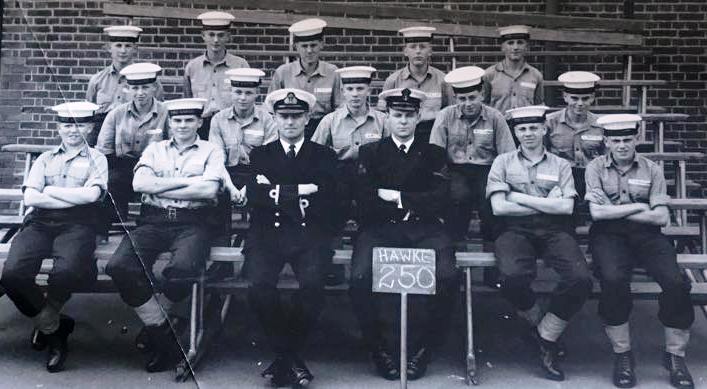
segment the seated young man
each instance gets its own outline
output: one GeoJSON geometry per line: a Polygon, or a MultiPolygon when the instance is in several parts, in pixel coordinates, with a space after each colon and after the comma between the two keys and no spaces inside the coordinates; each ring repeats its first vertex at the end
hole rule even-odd
{"type": "Polygon", "coordinates": [[[358,177],[356,189],[361,229],[354,248],[350,289],[353,308],[361,327],[364,342],[379,375],[389,380],[399,379],[401,366],[389,349],[381,320],[380,297],[371,293],[373,247],[405,247],[434,249],[436,256],[436,294],[432,296],[411,296],[411,343],[407,366],[408,379],[415,380],[424,376],[432,353],[443,341],[458,288],[453,246],[442,221],[449,192],[449,180],[446,173],[446,154],[444,149],[418,137],[414,130],[420,118],[420,107],[426,96],[422,91],[398,88],[384,91],[379,98],[385,99],[387,112],[386,126],[391,132],[391,136],[361,147],[358,163],[358,177]]]}
{"type": "Polygon", "coordinates": [[[605,129],[605,144],[609,154],[594,159],[586,168],[587,199],[594,222],[590,231],[591,251],[602,292],[599,302],[599,314],[603,321],[614,352],[614,366],[613,381],[615,386],[623,388],[634,387],[636,380],[628,320],[632,306],[630,283],[634,266],[642,266],[661,287],[658,317],[664,328],[665,338],[664,367],[670,371],[670,383],[677,388],[694,388],[694,383],[684,360],[694,314],[690,293],[690,286],[677,264],[676,252],[671,242],[661,232],[661,227],[669,223],[668,197],[663,172],[659,165],[636,153],[637,127],[642,118],[637,115],[604,115],[596,121],[605,129]]]}
{"type": "Polygon", "coordinates": [[[202,124],[201,114],[205,103],[205,99],[181,99],[164,102],[168,110],[171,139],[150,144],[144,151],[134,169],[133,190],[142,193],[142,206],[137,228],[123,239],[107,266],[106,273],[111,276],[124,302],[133,308],[145,326],[146,337],[150,347],[150,354],[145,367],[148,372],[162,371],[173,367],[181,356],[181,350],[165,314],[166,308],[162,306],[155,296],[157,292],[153,287],[155,278],[151,271],[158,254],[169,251],[173,254],[171,260],[162,272],[163,282],[160,289],[170,302],[179,302],[189,295],[191,282],[203,269],[210,252],[209,218],[216,203],[216,196],[223,180],[224,158],[222,151],[213,144],[198,138],[197,131],[202,124]]]}
{"type": "Polygon", "coordinates": [[[32,345],[36,350],[49,346],[46,367],[49,372],[61,371],[67,356],[67,339],[74,327],[74,319],[61,314],[62,307],[77,289],[95,282],[97,271],[94,254],[98,203],[107,188],[108,170],[105,156],[87,145],[86,138],[94,126],[94,113],[100,106],[87,102],[63,103],[52,108],[58,115],[58,132],[62,143],[55,148],[42,154],[37,158],[23,184],[24,204],[30,208],[22,227],[12,242],[0,281],[8,296],[23,314],[33,319],[35,330],[32,337],[32,345]],[[42,260],[51,257],[55,260],[49,277],[46,293],[35,283],[35,278],[40,270],[42,260]]]}
{"type": "Polygon", "coordinates": [[[498,156],[493,163],[489,174],[486,192],[491,201],[493,213],[499,217],[500,233],[495,242],[495,252],[501,277],[501,293],[518,311],[518,315],[527,320],[538,343],[540,364],[546,378],[557,381],[564,381],[565,375],[558,363],[557,342],[573,315],[581,309],[591,290],[592,283],[586,261],[575,239],[572,215],[576,194],[569,162],[547,151],[543,145],[543,138],[547,132],[544,125],[546,106],[529,106],[510,110],[511,124],[520,143],[519,149],[498,156]],[[531,286],[537,272],[536,262],[540,258],[559,274],[560,280],[551,298],[548,312],[542,312],[531,286]]]}

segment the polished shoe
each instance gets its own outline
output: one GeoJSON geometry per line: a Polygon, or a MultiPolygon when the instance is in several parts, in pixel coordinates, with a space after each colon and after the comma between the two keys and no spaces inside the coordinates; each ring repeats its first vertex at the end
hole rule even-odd
{"type": "Polygon", "coordinates": [[[383,344],[370,353],[370,357],[374,364],[377,374],[387,380],[396,380],[400,378],[399,364],[389,351],[383,344]]]}
{"type": "MultiPolygon", "coordinates": [[[[532,326],[528,324],[527,329],[526,335],[528,335],[523,338],[527,341],[532,345],[535,346],[539,340],[539,335],[536,326],[532,326]]],[[[556,346],[556,354],[558,358],[562,359],[566,358],[567,354],[567,347],[561,337],[555,342],[556,346]]]]}
{"type": "Polygon", "coordinates": [[[285,386],[289,386],[291,382],[290,377],[290,363],[288,358],[283,355],[278,355],[275,359],[261,374],[262,377],[270,380],[271,385],[275,387],[285,386]]]}
{"type": "Polygon", "coordinates": [[[168,322],[166,321],[158,326],[145,326],[145,332],[147,333],[148,343],[151,348],[149,356],[145,366],[146,372],[162,372],[173,368],[183,357],[182,351],[177,339],[174,335],[168,322]]]}
{"type": "Polygon", "coordinates": [[[537,334],[539,356],[541,368],[546,378],[555,381],[564,381],[565,375],[562,369],[560,368],[557,355],[557,347],[556,342],[547,341],[537,334]]]}
{"type": "Polygon", "coordinates": [[[306,366],[303,360],[296,356],[291,359],[290,370],[291,380],[294,387],[306,387],[314,378],[314,377],[306,366]]]}
{"type": "Polygon", "coordinates": [[[75,324],[74,320],[67,316],[61,316],[59,328],[56,331],[50,334],[45,334],[45,337],[48,348],[48,353],[46,367],[47,371],[54,373],[62,370],[67,357],[68,351],[67,341],[68,337],[73,331],[75,324]]]}
{"type": "Polygon", "coordinates": [[[635,362],[633,354],[630,350],[623,353],[615,353],[614,356],[613,382],[616,387],[621,388],[630,388],[634,387],[636,383],[635,371],[635,362]]]}
{"type": "Polygon", "coordinates": [[[681,389],[690,389],[694,388],[694,381],[686,365],[684,357],[679,356],[665,351],[663,360],[664,366],[670,373],[670,382],[673,387],[681,389]]]}
{"type": "Polygon", "coordinates": [[[408,358],[407,365],[407,378],[412,381],[421,378],[425,375],[428,365],[431,360],[431,355],[430,351],[426,348],[420,348],[417,352],[408,358]]]}
{"type": "MultiPolygon", "coordinates": [[[[139,350],[147,352],[150,351],[151,347],[149,336],[147,330],[147,326],[143,326],[138,333],[135,338],[135,347],[139,350]]],[[[180,336],[185,332],[188,325],[188,320],[179,316],[175,315],[169,315],[169,319],[172,327],[178,336],[180,336]]]]}

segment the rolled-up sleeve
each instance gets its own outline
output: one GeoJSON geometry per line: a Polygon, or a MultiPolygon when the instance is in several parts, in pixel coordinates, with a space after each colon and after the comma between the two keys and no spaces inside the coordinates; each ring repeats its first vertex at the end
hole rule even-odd
{"type": "Polygon", "coordinates": [[[664,176],[662,169],[657,164],[651,165],[651,186],[649,194],[649,204],[651,209],[652,209],[658,206],[667,206],[669,202],[670,198],[667,194],[666,182],[664,176]]]}
{"type": "MultiPolygon", "coordinates": [[[[599,204],[601,203],[598,197],[600,193],[604,193],[603,188],[601,181],[601,173],[602,163],[590,163],[586,168],[585,173],[586,193],[584,199],[585,200],[591,203],[599,204]]],[[[596,161],[602,161],[601,158],[596,161]]]]}
{"type": "Polygon", "coordinates": [[[559,186],[562,192],[564,198],[576,198],[578,194],[575,187],[572,173],[571,166],[566,160],[562,159],[559,170],[559,186]]]}
{"type": "Polygon", "coordinates": [[[490,198],[495,192],[502,192],[506,193],[510,192],[510,185],[506,181],[506,158],[499,156],[494,161],[488,174],[486,190],[486,198],[490,198]]]}
{"type": "Polygon", "coordinates": [[[107,190],[108,174],[108,167],[107,160],[105,156],[99,153],[92,153],[91,159],[92,168],[89,174],[89,176],[84,184],[84,187],[98,186],[101,190],[104,194],[107,190]]]}
{"type": "Polygon", "coordinates": [[[202,176],[203,179],[209,181],[215,181],[221,184],[223,180],[223,171],[225,162],[225,158],[223,152],[219,148],[214,148],[207,159],[202,176]]]}
{"type": "Polygon", "coordinates": [[[46,164],[46,160],[49,154],[43,153],[36,159],[24,181],[22,188],[23,193],[26,188],[30,187],[42,192],[46,184],[45,176],[46,164]]]}
{"type": "Polygon", "coordinates": [[[156,148],[159,143],[152,143],[144,150],[139,160],[135,166],[133,170],[134,174],[148,175],[155,176],[156,174],[155,165],[156,155],[156,148]]]}

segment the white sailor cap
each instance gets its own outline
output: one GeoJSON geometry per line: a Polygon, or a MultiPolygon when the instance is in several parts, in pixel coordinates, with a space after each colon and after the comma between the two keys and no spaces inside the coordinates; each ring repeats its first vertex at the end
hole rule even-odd
{"type": "Polygon", "coordinates": [[[151,63],[143,62],[145,63],[136,63],[127,66],[120,71],[121,75],[125,76],[128,85],[141,85],[156,82],[158,73],[163,69],[158,65],[151,63]]]}
{"type": "Polygon", "coordinates": [[[77,102],[71,102],[63,103],[50,108],[57,113],[57,121],[63,123],[84,123],[93,122],[94,116],[94,112],[101,107],[88,101],[79,101],[77,102]]]}
{"type": "Polygon", "coordinates": [[[530,27],[523,25],[513,25],[509,26],[501,27],[497,29],[500,37],[504,41],[512,39],[523,39],[528,40],[530,37],[530,27]]]}
{"type": "Polygon", "coordinates": [[[202,25],[202,30],[226,30],[230,29],[231,23],[235,18],[232,14],[224,12],[218,11],[210,11],[198,15],[197,19],[199,19],[202,25]]]}
{"type": "Polygon", "coordinates": [[[376,72],[375,68],[368,66],[353,66],[337,69],[336,71],[340,76],[342,84],[348,84],[361,83],[370,84],[372,79],[372,73],[376,72]]]}
{"type": "Polygon", "coordinates": [[[482,78],[485,73],[484,69],[476,66],[464,66],[456,69],[450,72],[444,77],[444,81],[451,86],[456,94],[462,94],[469,93],[476,90],[481,90],[482,86],[482,78]]]}
{"type": "Polygon", "coordinates": [[[521,124],[534,123],[544,123],[545,119],[545,114],[549,107],[542,105],[536,105],[534,106],[528,106],[507,110],[506,113],[510,115],[511,118],[510,121],[513,126],[521,124]]]}
{"type": "Polygon", "coordinates": [[[202,98],[184,98],[182,99],[178,99],[165,101],[164,103],[168,111],[168,116],[189,115],[195,115],[200,118],[203,112],[204,106],[207,100],[202,98]]]}
{"type": "Polygon", "coordinates": [[[269,111],[273,113],[281,112],[282,113],[301,113],[310,112],[316,103],[316,97],[310,93],[299,89],[289,88],[285,88],[274,91],[268,94],[265,100],[265,104],[269,111]]]}
{"type": "Polygon", "coordinates": [[[637,134],[639,124],[642,120],[641,116],[634,114],[610,114],[601,116],[597,120],[597,124],[604,128],[605,132],[605,136],[625,136],[637,134]]]}
{"type": "Polygon", "coordinates": [[[323,30],[327,25],[326,21],[316,18],[309,18],[297,22],[291,25],[287,30],[294,35],[294,42],[299,42],[319,40],[323,40],[323,30]]]}
{"type": "Polygon", "coordinates": [[[227,78],[226,82],[230,83],[231,86],[236,87],[253,88],[258,87],[261,83],[261,78],[265,76],[264,72],[258,69],[250,68],[236,68],[234,69],[230,69],[225,72],[227,78]]]}
{"type": "Polygon", "coordinates": [[[596,82],[600,80],[600,77],[593,73],[584,71],[571,71],[561,74],[557,79],[562,83],[566,92],[576,94],[590,94],[595,92],[596,82]]]}
{"type": "Polygon", "coordinates": [[[404,41],[406,43],[427,42],[431,42],[433,33],[437,30],[433,27],[423,26],[412,26],[414,27],[409,27],[398,30],[399,33],[403,35],[404,41]]]}
{"type": "Polygon", "coordinates": [[[416,89],[402,88],[384,90],[379,96],[379,100],[385,100],[387,109],[394,109],[400,111],[418,111],[422,102],[426,100],[427,96],[424,92],[416,89]]]}
{"type": "Polygon", "coordinates": [[[103,30],[108,36],[110,42],[138,42],[140,33],[143,31],[140,27],[125,25],[127,26],[113,26],[104,28],[103,30]]]}

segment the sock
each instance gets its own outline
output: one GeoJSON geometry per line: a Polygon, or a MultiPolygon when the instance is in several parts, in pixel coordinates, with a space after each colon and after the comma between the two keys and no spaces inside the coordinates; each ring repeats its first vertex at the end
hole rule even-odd
{"type": "Polygon", "coordinates": [[[40,312],[40,313],[33,317],[34,324],[37,329],[44,334],[50,334],[58,330],[60,323],[60,312],[63,304],[47,299],[44,306],[40,312]]]}
{"type": "Polygon", "coordinates": [[[538,332],[542,338],[548,341],[556,342],[563,332],[567,326],[568,322],[556,316],[555,314],[548,312],[542,319],[538,325],[538,332]]]}
{"type": "Polygon", "coordinates": [[[166,319],[165,313],[163,311],[162,307],[156,298],[153,295],[149,300],[142,305],[134,308],[136,313],[143,323],[147,326],[158,326],[164,323],[166,319]]]}
{"type": "Polygon", "coordinates": [[[631,351],[630,329],[628,322],[617,326],[613,326],[605,325],[605,331],[610,340],[614,353],[623,353],[631,351]]]}
{"type": "Polygon", "coordinates": [[[685,357],[685,351],[690,337],[690,333],[689,329],[679,329],[675,328],[665,327],[665,341],[666,343],[665,350],[670,353],[681,357],[685,357]]]}
{"type": "Polygon", "coordinates": [[[541,320],[542,316],[542,312],[540,307],[536,302],[530,309],[523,311],[518,310],[517,314],[528,322],[533,326],[538,326],[541,320]]]}

